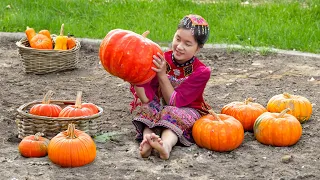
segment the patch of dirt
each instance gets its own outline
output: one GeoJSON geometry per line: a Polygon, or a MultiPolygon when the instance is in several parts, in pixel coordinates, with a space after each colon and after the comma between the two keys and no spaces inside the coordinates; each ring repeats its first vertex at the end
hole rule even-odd
{"type": "Polygon", "coordinates": [[[310,120],[303,124],[303,134],[298,143],[290,147],[277,147],[267,146],[257,142],[251,132],[246,132],[244,141],[238,148],[230,152],[220,153],[201,148],[196,145],[189,147],[176,146],[173,150],[170,159],[165,161],[153,155],[146,159],[140,158],[138,151],[139,143],[134,139],[135,131],[131,121],[133,116],[129,111],[132,98],[128,83],[107,73],[99,63],[98,48],[94,46],[84,45],[80,50],[81,58],[76,70],[40,75],[25,74],[15,43],[2,38],[0,44],[0,143],[0,167],[1,179],[122,179],[164,179],[168,180],[177,179],[307,179],[320,179],[320,128],[319,121],[320,87],[320,64],[319,59],[296,56],[277,55],[261,56],[257,54],[245,55],[238,53],[227,53],[223,50],[205,49],[199,54],[199,58],[212,68],[212,75],[205,91],[205,97],[217,113],[223,106],[234,101],[242,101],[248,97],[254,97],[256,102],[265,106],[272,96],[285,92],[306,96],[313,104],[313,113],[310,120]],[[49,157],[37,158],[25,158],[20,155],[18,149],[17,127],[15,121],[17,113],[16,109],[23,104],[36,100],[41,100],[43,96],[49,89],[55,92],[53,99],[74,99],[78,90],[83,91],[83,101],[95,103],[104,109],[104,114],[100,117],[104,122],[103,126],[104,132],[113,133],[113,137],[103,143],[97,142],[97,155],[94,163],[78,168],[62,168],[50,162],[49,157]],[[280,160],[288,155],[292,157],[289,162],[280,160]]]}

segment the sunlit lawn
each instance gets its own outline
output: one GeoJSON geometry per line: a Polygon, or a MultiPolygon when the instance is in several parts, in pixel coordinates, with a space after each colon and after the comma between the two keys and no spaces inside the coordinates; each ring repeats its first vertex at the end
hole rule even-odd
{"type": "Polygon", "coordinates": [[[260,0],[254,1],[243,1],[229,0],[221,1],[201,0],[197,1],[185,0],[155,0],[151,1],[133,0],[41,0],[34,1],[28,0],[2,0],[0,3],[0,31],[9,32],[23,32],[27,26],[33,27],[38,31],[42,29],[47,29],[51,32],[57,34],[62,23],[65,23],[65,33],[69,32],[73,34],[77,37],[81,37],[102,39],[110,30],[118,28],[131,30],[138,33],[142,33],[146,30],[150,30],[149,38],[157,42],[170,42],[175,31],[178,21],[185,15],[192,13],[201,15],[209,22],[211,33],[208,43],[222,43],[235,44],[264,47],[270,47],[320,53],[320,0],[292,1],[274,1],[276,0],[264,1],[260,0]]]}

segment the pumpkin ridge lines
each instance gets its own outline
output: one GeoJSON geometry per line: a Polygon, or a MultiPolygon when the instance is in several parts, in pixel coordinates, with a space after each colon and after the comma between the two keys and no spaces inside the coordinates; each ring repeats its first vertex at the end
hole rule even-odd
{"type": "Polygon", "coordinates": [[[64,148],[61,147],[64,147],[65,141],[66,140],[62,140],[59,144],[56,145],[59,147],[56,147],[56,151],[58,151],[57,149],[61,150],[58,152],[60,153],[56,153],[55,151],[57,157],[55,159],[55,163],[61,163],[62,161],[62,165],[65,165],[65,155],[68,153],[66,153],[64,148]]]}
{"type": "MultiPolygon", "coordinates": [[[[80,140],[85,147],[85,152],[89,152],[88,153],[90,156],[92,152],[91,149],[92,148],[93,150],[93,147],[96,149],[95,143],[94,142],[90,136],[86,134],[82,134],[81,138],[79,138],[79,142],[80,140]]],[[[89,156],[82,156],[85,157],[84,161],[86,162],[84,163],[89,163],[93,161],[95,159],[95,155],[92,154],[93,157],[89,156]]]]}
{"type": "MultiPolygon", "coordinates": [[[[152,41],[148,39],[145,37],[142,38],[144,39],[139,39],[143,45],[138,46],[134,46],[134,51],[137,52],[143,52],[144,56],[146,57],[150,57],[150,62],[140,61],[141,64],[140,65],[144,67],[143,70],[138,71],[140,70],[134,71],[135,75],[132,76],[136,78],[134,78],[131,80],[134,84],[142,80],[140,79],[142,78],[146,78],[149,73],[151,70],[151,74],[155,74],[153,76],[146,80],[144,81],[148,81],[152,79],[156,74],[151,68],[153,65],[152,58],[153,60],[153,49],[151,46],[151,50],[149,46],[150,46],[152,41]],[[147,70],[144,70],[145,69],[147,70]]],[[[134,68],[134,63],[133,66],[134,68]]],[[[144,83],[143,81],[142,84],[144,83]]],[[[139,36],[141,36],[140,34],[139,36]]]]}
{"type": "MultiPolygon", "coordinates": [[[[135,48],[138,47],[133,44],[138,41],[134,35],[130,34],[127,34],[123,37],[122,38],[120,44],[122,44],[122,49],[126,49],[128,51],[119,51],[121,52],[121,56],[119,58],[118,64],[121,64],[126,63],[126,65],[130,68],[126,69],[128,70],[122,73],[124,74],[121,74],[115,75],[127,81],[129,79],[125,78],[129,75],[128,74],[135,76],[140,72],[134,71],[134,62],[132,59],[134,58],[135,48]],[[135,74],[133,75],[132,73],[134,72],[135,74]],[[126,37],[127,36],[129,37],[126,37]],[[123,43],[124,42],[126,43],[123,43]],[[130,52],[132,53],[129,53],[130,52]]],[[[112,65],[111,67],[113,67],[112,65]]]]}
{"type": "MultiPolygon", "coordinates": [[[[79,140],[82,144],[83,145],[85,150],[82,149],[82,151],[86,152],[90,152],[89,149],[91,149],[87,147],[90,146],[88,140],[87,142],[87,138],[83,136],[81,136],[81,138],[79,140]]],[[[84,156],[85,157],[87,157],[83,160],[88,161],[88,157],[84,156]]]]}
{"type": "Polygon", "coordinates": [[[127,33],[121,32],[115,31],[117,32],[112,33],[107,39],[106,45],[102,47],[104,51],[102,60],[105,65],[106,70],[113,75],[114,71],[113,72],[110,68],[114,67],[110,65],[115,57],[114,58],[115,54],[119,51],[116,51],[116,53],[110,53],[112,52],[107,51],[107,49],[111,48],[112,50],[118,50],[117,47],[121,45],[117,41],[118,38],[122,38],[127,33]]]}
{"type": "Polygon", "coordinates": [[[52,158],[53,157],[57,156],[56,155],[56,151],[55,151],[57,144],[58,146],[57,142],[63,139],[60,138],[62,132],[60,132],[56,137],[56,138],[50,140],[48,147],[48,156],[51,161],[53,161],[52,158]]]}

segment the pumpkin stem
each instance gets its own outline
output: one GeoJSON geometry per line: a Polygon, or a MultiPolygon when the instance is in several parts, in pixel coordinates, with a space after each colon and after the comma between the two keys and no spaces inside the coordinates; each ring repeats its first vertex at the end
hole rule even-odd
{"type": "Polygon", "coordinates": [[[214,109],[210,109],[209,111],[208,109],[209,114],[211,114],[213,116],[215,116],[213,117],[219,121],[221,121],[221,120],[217,114],[212,110],[214,109]]]}
{"type": "Polygon", "coordinates": [[[63,36],[64,32],[64,24],[62,24],[61,27],[60,32],[60,36],[63,36]]]}
{"type": "Polygon", "coordinates": [[[50,104],[51,97],[53,96],[54,92],[51,90],[49,90],[45,95],[42,101],[42,104],[50,104]]]}
{"type": "Polygon", "coordinates": [[[82,91],[78,91],[77,93],[75,105],[75,108],[80,108],[81,110],[82,106],[81,100],[82,96],[82,91]]]}
{"type": "Polygon", "coordinates": [[[249,103],[254,101],[252,97],[248,97],[250,98],[245,99],[244,104],[245,102],[245,105],[249,104],[249,103]]]}
{"type": "Polygon", "coordinates": [[[67,133],[67,137],[73,139],[77,138],[74,132],[75,130],[75,124],[71,123],[68,125],[67,133]]]}
{"type": "Polygon", "coordinates": [[[39,132],[37,132],[34,137],[34,140],[37,141],[38,141],[40,137],[44,135],[43,133],[39,132]]]}
{"type": "Polygon", "coordinates": [[[282,118],[287,112],[291,110],[290,108],[287,108],[282,111],[281,112],[278,116],[278,118],[282,118]]]}
{"type": "Polygon", "coordinates": [[[146,31],[141,35],[146,38],[147,36],[150,32],[148,29],[147,31],[146,31]]]}
{"type": "Polygon", "coordinates": [[[290,98],[291,96],[292,95],[286,92],[283,93],[283,94],[285,98],[290,98]]]}

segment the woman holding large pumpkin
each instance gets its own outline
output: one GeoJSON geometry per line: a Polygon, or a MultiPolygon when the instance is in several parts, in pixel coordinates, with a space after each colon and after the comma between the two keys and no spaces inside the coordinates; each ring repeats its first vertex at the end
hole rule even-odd
{"type": "Polygon", "coordinates": [[[178,143],[187,146],[191,146],[194,142],[192,136],[192,127],[195,121],[205,114],[207,114],[210,107],[205,101],[203,97],[203,93],[206,85],[210,77],[211,69],[204,64],[195,56],[203,46],[209,37],[209,26],[205,19],[198,15],[186,15],[180,22],[174,35],[172,45],[172,49],[164,53],[164,55],[159,54],[153,56],[153,62],[156,67],[150,67],[158,74],[151,81],[145,84],[132,86],[130,91],[135,95],[135,99],[131,105],[135,108],[137,105],[137,97],[142,102],[136,118],[132,119],[137,131],[137,139],[142,140],[139,149],[142,157],[149,157],[153,149],[158,151],[161,159],[168,159],[172,148],[178,143]]]}

